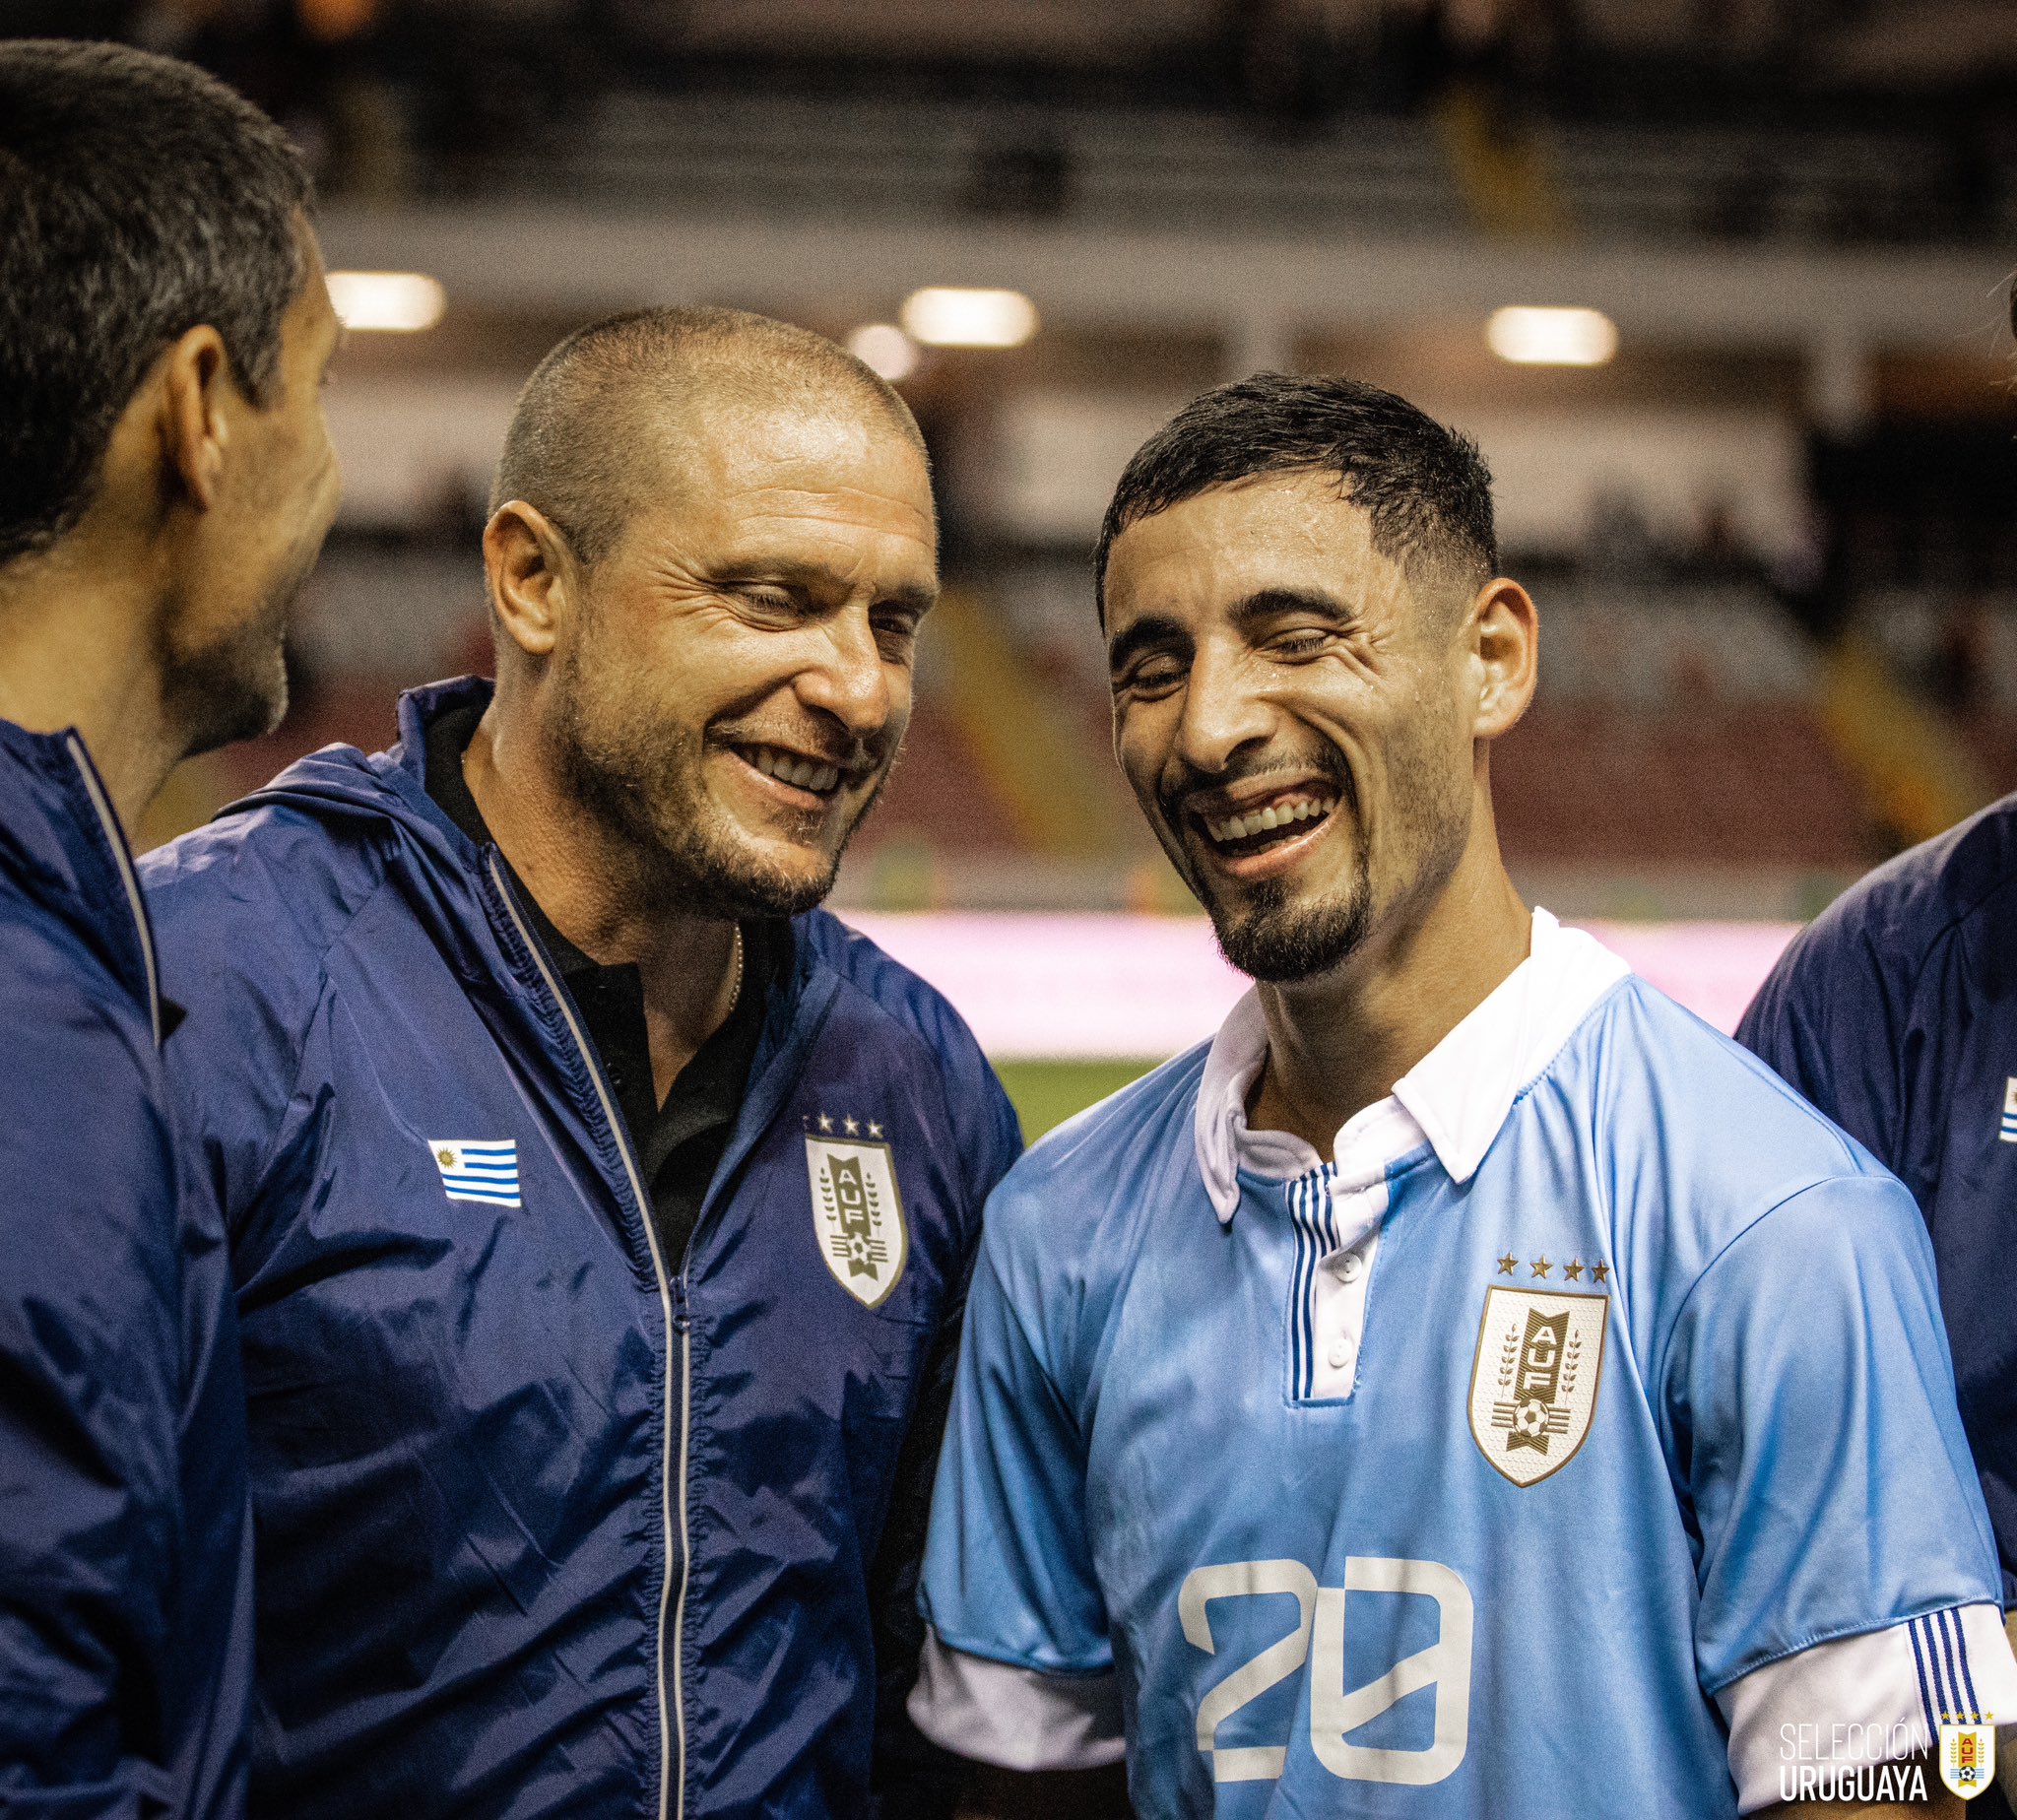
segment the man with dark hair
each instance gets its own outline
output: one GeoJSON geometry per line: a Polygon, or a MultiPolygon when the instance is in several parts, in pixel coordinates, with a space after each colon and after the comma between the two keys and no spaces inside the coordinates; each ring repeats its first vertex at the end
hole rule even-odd
{"type": "Polygon", "coordinates": [[[569,338],[533,376],[509,434],[484,549],[498,673],[410,693],[391,752],[329,748],[146,866],[165,956],[189,1005],[191,1113],[229,1224],[244,1328],[261,1575],[252,1809],[296,1820],[363,1816],[901,1816],[950,1813],[950,1764],[917,1738],[902,1711],[922,1635],[913,1593],[930,1481],[983,1200],[1020,1146],[1013,1114],[964,1024],[934,991],[815,908],[893,760],[909,715],[915,634],[939,587],[929,466],[902,401],[863,365],[811,333],[734,311],[675,309],[613,318],[569,338]]]}
{"type": "Polygon", "coordinates": [[[181,756],[271,726],[285,706],[282,629],[335,509],[338,484],[319,390],[338,333],[309,227],[305,172],[276,126],[199,71],[108,45],[0,42],[0,1808],[10,1813],[207,1816],[239,1810],[251,1642],[243,1406],[230,1280],[218,1209],[182,1170],[163,1075],[179,1059],[121,822],[139,812],[181,756]]]}
{"type": "MultiPolygon", "coordinates": [[[[1489,758],[1533,692],[1537,615],[1522,587],[1496,574],[1486,475],[1475,450],[1397,398],[1345,381],[1263,375],[1196,401],[1141,449],[1121,480],[1100,547],[1118,756],[1147,818],[1255,988],[1208,1042],[1046,1138],[992,1197],[923,1573],[930,1636],[911,1712],[947,1748],[1005,1769],[1077,1775],[1088,1806],[1124,1749],[1136,1809],[1155,1815],[1525,1816],[1825,1812],[1813,1739],[1854,1731],[1870,1813],[1930,1813],[1922,1752],[1943,1710],[2011,1710],[2017,1690],[1986,1524],[1953,1404],[1923,1233],[1903,1188],[1747,1057],[1646,986],[1593,940],[1522,905],[1498,856],[1489,758]]],[[[1057,1812],[1062,1787],[1008,1782],[1005,1811],[1057,1812]]]]}
{"type": "MultiPolygon", "coordinates": [[[[1787,949],[1741,1019],[1736,1037],[1894,1170],[1914,1193],[1930,1235],[1963,1417],[1997,1542],[2004,1601],[2017,1607],[2017,1319],[2012,1319],[2009,1261],[2017,1213],[2017,797],[2011,795],[1881,867],[1834,902],[1787,949]]],[[[2001,1793],[2017,1806],[2017,1774],[2005,1752],[2001,1793]]],[[[2017,287],[2012,287],[2012,331],[2017,335],[2017,287]]]]}

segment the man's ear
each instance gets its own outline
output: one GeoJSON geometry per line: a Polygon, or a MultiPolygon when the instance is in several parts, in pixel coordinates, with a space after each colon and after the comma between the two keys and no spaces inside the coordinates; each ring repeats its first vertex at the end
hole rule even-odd
{"type": "Polygon", "coordinates": [[[221,496],[230,433],[230,406],[238,397],[224,342],[215,328],[201,324],[184,332],[169,348],[157,369],[163,456],[181,492],[202,511],[214,508],[221,496]]]}
{"type": "Polygon", "coordinates": [[[1537,676],[1538,627],[1536,607],[1521,584],[1502,577],[1488,581],[1472,600],[1466,622],[1466,635],[1479,682],[1473,717],[1472,739],[1492,741],[1510,730],[1523,716],[1533,696],[1537,676]]]}
{"type": "Polygon", "coordinates": [[[494,617],[503,638],[530,658],[551,656],[581,582],[581,567],[563,535],[538,508],[517,499],[500,505],[485,529],[484,552],[487,582],[494,617]]]}

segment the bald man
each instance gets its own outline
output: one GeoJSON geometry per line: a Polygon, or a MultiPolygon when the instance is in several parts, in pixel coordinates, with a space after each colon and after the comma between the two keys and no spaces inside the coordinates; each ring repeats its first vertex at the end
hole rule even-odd
{"type": "Polygon", "coordinates": [[[1013,1113],[962,1022],[933,991],[816,907],[894,758],[909,714],[915,636],[939,587],[929,467],[908,410],[870,370],[819,337],[739,312],[673,310],[609,319],[562,342],[529,381],[507,439],[484,545],[498,673],[408,694],[391,751],[327,748],[147,865],[166,979],[181,1005],[192,1118],[228,1218],[244,1337],[260,1581],[251,1812],[293,1819],[918,1815],[950,1811],[944,1770],[902,1715],[920,1641],[913,1594],[927,1491],[984,1198],[1020,1146],[1013,1113]]]}

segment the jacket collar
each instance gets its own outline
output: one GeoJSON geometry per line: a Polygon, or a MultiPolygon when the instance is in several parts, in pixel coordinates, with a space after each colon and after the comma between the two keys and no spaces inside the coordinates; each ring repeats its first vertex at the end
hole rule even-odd
{"type": "MultiPolygon", "coordinates": [[[[1631,972],[1627,963],[1581,931],[1563,929],[1548,911],[1535,909],[1529,956],[1396,1084],[1390,1097],[1360,1111],[1336,1134],[1333,1158],[1342,1177],[1371,1177],[1425,1139],[1452,1180],[1462,1185],[1475,1173],[1521,1092],[1544,1070],[1598,1000],[1631,972]]],[[[1245,1102],[1266,1058],[1268,1037],[1258,990],[1249,990],[1228,1015],[1210,1046],[1201,1081],[1194,1126],[1196,1159],[1218,1218],[1229,1223],[1239,1202],[1238,1171],[1280,1177],[1302,1173],[1321,1161],[1304,1141],[1287,1134],[1249,1130],[1245,1102]]]]}
{"type": "Polygon", "coordinates": [[[0,866],[22,890],[78,932],[145,1007],[157,1047],[164,1033],[154,942],[126,836],[83,739],[74,729],[45,736],[0,719],[0,866]]]}
{"type": "Polygon", "coordinates": [[[488,707],[494,693],[494,683],[488,678],[467,676],[407,689],[401,694],[397,707],[398,743],[388,755],[424,790],[426,759],[426,729],[440,714],[471,704],[488,707]]]}

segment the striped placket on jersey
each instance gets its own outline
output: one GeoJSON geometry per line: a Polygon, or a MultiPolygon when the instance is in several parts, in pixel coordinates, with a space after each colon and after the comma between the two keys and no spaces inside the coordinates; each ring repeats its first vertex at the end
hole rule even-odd
{"type": "Polygon", "coordinates": [[[1290,1393],[1292,1401],[1326,1401],[1349,1397],[1355,1384],[1369,1280],[1388,1196],[1384,1175],[1370,1183],[1343,1184],[1335,1164],[1324,1163],[1283,1185],[1295,1242],[1288,1309],[1290,1393]]]}

